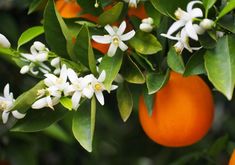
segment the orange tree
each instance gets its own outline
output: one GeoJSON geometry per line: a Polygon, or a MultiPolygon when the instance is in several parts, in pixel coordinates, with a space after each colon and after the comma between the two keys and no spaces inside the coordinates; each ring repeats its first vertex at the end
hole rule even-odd
{"type": "MultiPolygon", "coordinates": [[[[75,138],[85,150],[92,152],[92,145],[95,127],[102,128],[99,122],[105,122],[99,119],[103,112],[96,109],[107,110],[118,109],[121,119],[126,122],[134,109],[139,115],[140,124],[147,136],[142,132],[144,138],[148,137],[158,144],[169,147],[177,147],[205,145],[205,149],[187,154],[176,160],[175,164],[186,164],[191,161],[199,164],[212,163],[216,164],[218,154],[225,150],[230,154],[234,147],[232,140],[226,134],[214,142],[207,145],[201,141],[206,135],[209,140],[216,129],[212,129],[210,134],[206,134],[211,129],[213,120],[218,127],[222,121],[217,116],[223,112],[215,112],[216,104],[221,102],[213,101],[213,96],[222,97],[219,93],[223,95],[223,100],[228,99],[227,104],[232,104],[235,81],[235,46],[233,10],[235,6],[234,0],[227,2],[216,0],[207,0],[199,1],[177,0],[173,1],[155,0],[144,1],[134,0],[92,0],[88,1],[80,0],[33,0],[28,7],[28,13],[43,13],[36,25],[23,31],[15,45],[7,28],[0,35],[0,57],[11,65],[18,67],[17,74],[26,77],[31,76],[34,83],[24,87],[24,93],[12,93],[11,83],[6,85],[2,84],[2,94],[0,98],[0,109],[3,132],[10,130],[16,132],[34,132],[44,130],[50,135],[67,142],[71,140],[70,134],[65,133],[57,122],[61,122],[71,131],[75,138]]],[[[228,162],[228,158],[222,156],[222,164],[228,162]]],[[[175,163],[170,160],[165,160],[164,164],[175,163]]],[[[106,132],[101,129],[97,129],[97,134],[106,132]]],[[[119,130],[112,132],[116,137],[119,130]]],[[[135,112],[132,116],[138,116],[135,112]]],[[[100,134],[100,139],[104,138],[100,134]]]]}

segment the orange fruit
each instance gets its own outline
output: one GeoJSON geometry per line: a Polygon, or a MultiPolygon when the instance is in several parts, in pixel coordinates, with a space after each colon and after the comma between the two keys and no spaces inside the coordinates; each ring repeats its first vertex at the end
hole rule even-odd
{"type": "Polygon", "coordinates": [[[103,54],[106,54],[108,51],[110,44],[104,44],[98,43],[92,40],[91,43],[93,48],[97,49],[98,50],[103,54]]]}
{"type": "Polygon", "coordinates": [[[197,142],[205,136],[211,126],[213,120],[214,112],[214,105],[212,95],[210,90],[206,83],[198,76],[194,76],[184,77],[180,74],[173,72],[171,72],[169,81],[160,91],[155,94],[153,109],[153,112],[151,116],[148,113],[146,105],[144,101],[143,97],[140,97],[139,104],[139,117],[141,125],[146,134],[155,142],[164,146],[173,147],[181,147],[191,145],[197,142]]]}
{"type": "Polygon", "coordinates": [[[143,4],[139,4],[137,8],[129,8],[128,11],[128,16],[131,17],[129,16],[134,16],[140,19],[143,19],[148,17],[147,12],[146,14],[145,8],[143,4]]]}
{"type": "Polygon", "coordinates": [[[78,14],[82,12],[82,8],[78,5],[80,4],[77,4],[76,0],[72,0],[68,1],[64,0],[57,0],[56,3],[56,7],[61,16],[65,18],[71,18],[78,17],[86,19],[90,21],[97,22],[98,19],[99,18],[90,14],[82,14],[80,15],[78,14]]]}
{"type": "Polygon", "coordinates": [[[235,165],[235,150],[234,150],[231,156],[229,163],[229,165],[235,165]]]}

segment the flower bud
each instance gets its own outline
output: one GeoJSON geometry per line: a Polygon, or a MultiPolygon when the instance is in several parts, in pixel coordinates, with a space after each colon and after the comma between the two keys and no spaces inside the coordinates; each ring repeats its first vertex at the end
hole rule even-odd
{"type": "Polygon", "coordinates": [[[27,65],[26,65],[22,67],[20,71],[21,74],[25,74],[29,71],[30,67],[27,65]]]}
{"type": "Polygon", "coordinates": [[[46,48],[44,44],[38,41],[36,41],[33,43],[33,47],[34,46],[36,50],[41,51],[45,50],[45,48],[46,48]]]}
{"type": "Polygon", "coordinates": [[[204,19],[200,22],[200,26],[205,29],[208,30],[212,28],[214,24],[215,23],[211,20],[206,18],[207,19],[204,19]]]}
{"type": "Polygon", "coordinates": [[[139,28],[141,28],[139,29],[145,32],[151,32],[153,30],[153,26],[149,24],[145,23],[141,23],[139,28]]]}
{"type": "Polygon", "coordinates": [[[0,33],[0,47],[9,48],[11,47],[11,45],[7,38],[3,35],[0,33]]]}
{"type": "Polygon", "coordinates": [[[51,60],[51,65],[55,67],[59,65],[60,61],[60,58],[58,57],[51,60]]]}

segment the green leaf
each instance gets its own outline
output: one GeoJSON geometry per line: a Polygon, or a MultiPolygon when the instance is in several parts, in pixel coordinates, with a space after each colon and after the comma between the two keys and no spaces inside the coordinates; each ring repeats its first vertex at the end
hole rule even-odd
{"type": "Polygon", "coordinates": [[[161,24],[161,19],[162,15],[156,10],[150,2],[145,2],[144,6],[145,4],[145,9],[149,17],[153,18],[154,22],[154,25],[159,26],[160,22],[161,24]]]}
{"type": "Polygon", "coordinates": [[[16,55],[13,50],[8,48],[0,47],[0,57],[2,55],[7,56],[11,56],[15,57],[16,55]]]}
{"type": "Polygon", "coordinates": [[[232,14],[228,14],[230,15],[227,15],[222,18],[218,21],[218,24],[223,28],[233,33],[235,33],[235,19],[233,15],[232,14]]]}
{"type": "Polygon", "coordinates": [[[54,2],[53,0],[49,0],[47,5],[45,9],[44,16],[44,25],[45,35],[47,42],[50,46],[53,52],[57,53],[59,56],[64,57],[68,57],[69,55],[67,51],[67,40],[69,44],[71,41],[72,43],[72,38],[73,37],[69,36],[69,32],[67,27],[59,13],[56,11],[54,2]]]}
{"type": "Polygon", "coordinates": [[[95,58],[91,44],[90,40],[90,36],[89,31],[86,25],[83,25],[77,36],[74,48],[73,47],[74,54],[72,57],[73,60],[75,61],[79,61],[84,65],[87,67],[89,67],[93,74],[97,74],[96,67],[96,62],[95,58]]]}
{"type": "Polygon", "coordinates": [[[232,99],[233,92],[235,84],[235,49],[234,47],[235,43],[235,39],[234,35],[229,35],[231,36],[224,36],[223,38],[219,39],[215,48],[215,49],[207,51],[204,57],[205,59],[205,65],[209,80],[210,80],[217,90],[218,90],[222,93],[230,100],[232,99]]]}
{"type": "Polygon", "coordinates": [[[159,73],[151,72],[147,73],[146,78],[146,82],[148,90],[148,94],[150,95],[155,93],[159,91],[168,81],[169,77],[169,72],[170,74],[169,70],[165,73],[159,73]]]}
{"type": "Polygon", "coordinates": [[[96,2],[96,0],[88,0],[90,1],[84,0],[77,0],[77,2],[81,7],[82,8],[84,13],[87,13],[97,16],[102,12],[102,9],[100,5],[98,8],[94,7],[94,5],[96,2]]]}
{"type": "Polygon", "coordinates": [[[118,106],[121,117],[124,122],[126,122],[130,115],[132,111],[133,106],[133,102],[132,95],[126,83],[122,83],[124,84],[120,84],[117,90],[117,96],[118,106]]]}
{"type": "Polygon", "coordinates": [[[215,4],[216,0],[203,0],[203,4],[205,8],[205,13],[206,17],[207,17],[209,9],[215,4]]]}
{"type": "Polygon", "coordinates": [[[17,49],[18,49],[23,45],[30,41],[36,37],[44,33],[44,30],[42,26],[36,26],[28,29],[24,32],[23,32],[18,41],[18,45],[17,49]]]}
{"type": "Polygon", "coordinates": [[[104,82],[103,82],[105,87],[108,91],[112,88],[111,87],[113,81],[116,77],[121,67],[122,63],[123,56],[123,52],[122,51],[118,49],[116,53],[113,57],[105,56],[103,58],[100,65],[99,66],[99,70],[101,73],[104,69],[106,73],[106,78],[104,82]]]}
{"type": "Polygon", "coordinates": [[[223,136],[217,139],[211,147],[209,148],[208,153],[209,156],[216,157],[225,149],[226,149],[229,138],[228,135],[224,135],[226,136],[223,136]]]}
{"type": "Polygon", "coordinates": [[[67,132],[66,134],[66,131],[61,127],[57,124],[53,124],[47,128],[43,130],[43,134],[44,133],[50,136],[51,137],[52,137],[63,142],[71,143],[69,142],[71,142],[71,138],[67,132]]]}
{"type": "Polygon", "coordinates": [[[88,101],[84,102],[79,108],[79,110],[75,112],[73,119],[72,128],[73,133],[75,137],[84,149],[85,149],[89,152],[93,151],[92,150],[92,144],[94,131],[95,125],[96,107],[96,101],[94,97],[93,97],[91,101],[91,111],[88,110],[89,105],[88,101]]]}
{"type": "Polygon", "coordinates": [[[154,54],[162,50],[162,48],[161,44],[160,44],[155,36],[149,33],[146,33],[141,31],[137,31],[135,35],[129,42],[129,43],[137,52],[145,55],[149,55],[154,54]]]}
{"type": "Polygon", "coordinates": [[[178,0],[170,1],[170,4],[169,1],[163,0],[150,0],[150,1],[155,8],[156,9],[161,13],[165,15],[167,15],[174,16],[174,12],[176,11],[178,7],[183,8],[181,9],[185,10],[185,7],[189,1],[187,0],[178,0]]]}
{"type": "Polygon", "coordinates": [[[152,115],[154,103],[155,98],[155,94],[153,94],[149,95],[146,88],[145,90],[144,88],[144,96],[143,94],[144,98],[144,101],[147,107],[148,113],[150,116],[152,115]]]}
{"type": "Polygon", "coordinates": [[[235,0],[229,0],[225,6],[219,14],[219,15],[216,20],[218,20],[231,11],[235,8],[235,0]]]}
{"type": "Polygon", "coordinates": [[[173,71],[183,74],[185,69],[185,66],[181,55],[176,53],[175,49],[172,46],[167,55],[167,63],[168,65],[173,71]]]}
{"type": "Polygon", "coordinates": [[[199,51],[195,53],[190,57],[190,58],[186,65],[185,70],[183,75],[186,76],[195,75],[207,73],[206,72],[204,64],[204,52],[199,51]]]}
{"type": "Polygon", "coordinates": [[[16,125],[11,129],[11,131],[26,132],[33,132],[40,131],[46,128],[47,128],[54,123],[63,118],[67,111],[66,111],[58,106],[56,106],[54,111],[50,109],[47,108],[38,110],[32,109],[28,111],[26,116],[22,119],[17,121],[16,125]]]}
{"type": "Polygon", "coordinates": [[[125,56],[123,62],[122,66],[121,73],[125,80],[129,82],[130,83],[141,84],[145,83],[145,78],[143,74],[136,64],[132,60],[129,56],[125,56]]]}
{"type": "Polygon", "coordinates": [[[106,24],[111,24],[117,21],[119,18],[121,14],[123,7],[123,2],[120,2],[118,3],[110,9],[108,10],[107,10],[100,15],[98,19],[98,23],[103,26],[108,25],[106,24]]]}
{"type": "Polygon", "coordinates": [[[69,110],[71,111],[72,109],[72,102],[71,98],[66,97],[62,97],[60,100],[60,102],[63,106],[64,107],[69,110]]]}
{"type": "Polygon", "coordinates": [[[16,100],[13,105],[12,110],[17,110],[22,113],[24,113],[29,109],[30,109],[32,104],[37,100],[38,94],[37,96],[38,90],[44,89],[43,88],[45,87],[44,82],[45,81],[40,81],[39,83],[34,86],[34,87],[20,95],[16,100]]]}
{"type": "Polygon", "coordinates": [[[28,14],[31,14],[32,13],[39,8],[44,5],[45,2],[46,4],[47,0],[33,0],[30,5],[29,7],[28,14]]]}

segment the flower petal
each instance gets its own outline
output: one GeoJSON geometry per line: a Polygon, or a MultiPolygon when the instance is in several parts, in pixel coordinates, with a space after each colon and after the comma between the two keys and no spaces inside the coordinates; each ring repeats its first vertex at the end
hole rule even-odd
{"type": "Polygon", "coordinates": [[[190,1],[192,2],[188,3],[187,8],[187,12],[191,12],[194,5],[194,4],[198,4],[196,3],[201,4],[203,3],[200,1],[190,1]]]}
{"type": "Polygon", "coordinates": [[[170,35],[161,33],[160,35],[169,39],[174,40],[179,40],[180,38],[179,37],[175,37],[170,35]]]}
{"type": "Polygon", "coordinates": [[[116,45],[112,44],[111,44],[108,50],[107,55],[110,57],[114,56],[116,52],[118,47],[116,45]]]}
{"type": "Polygon", "coordinates": [[[106,74],[105,70],[103,70],[98,78],[98,82],[103,82],[106,78],[106,74]]]}
{"type": "Polygon", "coordinates": [[[8,120],[10,112],[11,111],[3,111],[2,114],[2,120],[4,124],[6,124],[8,120]]]}
{"type": "Polygon", "coordinates": [[[78,83],[78,77],[74,70],[73,70],[69,68],[68,71],[68,77],[71,82],[71,83],[75,84],[78,83]]]}
{"type": "Polygon", "coordinates": [[[174,22],[168,30],[167,35],[169,36],[175,32],[180,28],[184,26],[186,23],[184,20],[179,20],[175,22],[174,22]]]}
{"type": "Polygon", "coordinates": [[[4,96],[5,98],[9,98],[10,96],[10,91],[9,87],[10,89],[9,84],[6,84],[4,88],[4,96]]]}
{"type": "Polygon", "coordinates": [[[193,9],[190,13],[190,14],[193,18],[198,17],[203,17],[203,13],[201,9],[197,8],[193,9]]]}
{"type": "Polygon", "coordinates": [[[119,47],[122,51],[126,51],[128,48],[128,47],[124,42],[120,41],[119,42],[119,47]]]}
{"type": "Polygon", "coordinates": [[[120,36],[120,38],[122,41],[126,41],[132,38],[133,36],[134,38],[135,32],[134,30],[131,31],[125,34],[120,36]]]}
{"type": "Polygon", "coordinates": [[[191,38],[196,41],[198,40],[198,37],[196,32],[192,24],[192,21],[188,21],[186,24],[185,28],[186,30],[187,35],[191,38]]]}
{"type": "Polygon", "coordinates": [[[17,110],[13,110],[15,111],[12,111],[12,115],[17,119],[21,119],[25,117],[26,114],[23,114],[17,111],[17,110]]]}
{"type": "Polygon", "coordinates": [[[9,48],[11,47],[11,45],[9,41],[5,36],[0,33],[0,47],[9,48]]]}
{"type": "Polygon", "coordinates": [[[126,22],[124,20],[120,25],[117,31],[117,35],[119,35],[119,36],[123,34],[126,28],[126,22]]]}
{"type": "Polygon", "coordinates": [[[111,85],[111,91],[114,90],[115,90],[119,87],[116,85],[111,85]]]}
{"type": "Polygon", "coordinates": [[[74,110],[77,110],[79,106],[79,104],[81,97],[81,92],[78,91],[74,93],[72,97],[72,106],[74,110]]]}
{"type": "Polygon", "coordinates": [[[111,43],[112,39],[111,36],[107,35],[101,36],[97,35],[93,35],[92,38],[92,39],[98,43],[104,44],[108,44],[111,43]]]}
{"type": "Polygon", "coordinates": [[[94,90],[92,88],[88,87],[87,87],[83,89],[82,94],[88,98],[91,99],[94,93],[94,90]]]}
{"type": "Polygon", "coordinates": [[[67,80],[67,68],[65,64],[63,64],[60,75],[60,77],[65,83],[67,80]]]}
{"type": "Polygon", "coordinates": [[[101,105],[104,105],[104,97],[102,92],[100,91],[96,91],[95,94],[97,99],[101,105]]]}
{"type": "Polygon", "coordinates": [[[46,97],[44,97],[40,99],[33,103],[33,105],[31,107],[34,109],[40,109],[48,106],[46,97]]]}
{"type": "Polygon", "coordinates": [[[113,29],[110,25],[107,25],[104,27],[107,32],[112,36],[115,35],[115,31],[113,29]]]}

